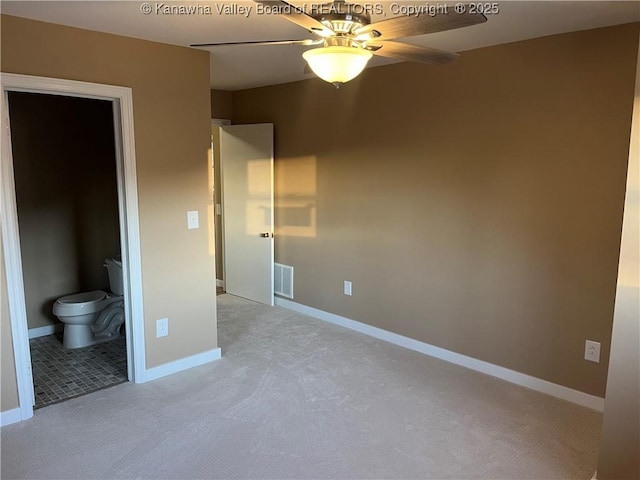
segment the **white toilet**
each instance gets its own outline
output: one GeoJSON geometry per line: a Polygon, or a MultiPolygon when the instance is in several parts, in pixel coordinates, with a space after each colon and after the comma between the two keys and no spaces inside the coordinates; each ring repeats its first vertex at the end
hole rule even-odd
{"type": "Polygon", "coordinates": [[[121,327],[125,320],[124,305],[122,263],[116,259],[106,259],[111,294],[98,290],[70,295],[59,298],[54,304],[53,312],[64,325],[63,346],[70,349],[83,347],[119,337],[121,327]]]}

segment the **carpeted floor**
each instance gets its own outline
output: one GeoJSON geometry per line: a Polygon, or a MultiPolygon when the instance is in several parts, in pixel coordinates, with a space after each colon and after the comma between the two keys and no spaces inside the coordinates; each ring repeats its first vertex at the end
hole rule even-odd
{"type": "Polygon", "coordinates": [[[224,357],[219,361],[142,385],[124,384],[40,409],[31,420],[1,428],[1,477],[8,478],[317,478],[591,479],[596,467],[602,414],[280,308],[266,307],[228,295],[218,296],[219,337],[224,357]]]}

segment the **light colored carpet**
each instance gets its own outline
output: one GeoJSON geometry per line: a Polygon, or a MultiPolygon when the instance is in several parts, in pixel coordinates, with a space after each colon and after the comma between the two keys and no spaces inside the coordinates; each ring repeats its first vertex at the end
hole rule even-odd
{"type": "Polygon", "coordinates": [[[280,308],[270,308],[227,295],[218,296],[219,334],[224,357],[219,361],[142,385],[124,384],[36,411],[34,419],[1,428],[1,478],[176,478],[324,478],[590,479],[596,467],[601,420],[599,413],[280,308]]]}

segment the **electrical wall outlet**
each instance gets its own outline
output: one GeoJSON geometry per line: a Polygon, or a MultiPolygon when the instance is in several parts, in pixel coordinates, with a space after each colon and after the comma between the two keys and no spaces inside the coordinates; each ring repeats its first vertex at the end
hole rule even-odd
{"type": "Polygon", "coordinates": [[[161,337],[168,336],[168,318],[163,318],[165,319],[161,319],[157,320],[156,324],[157,330],[157,338],[161,337]]]}
{"type": "Polygon", "coordinates": [[[350,281],[346,281],[345,279],[344,284],[344,294],[348,296],[352,296],[352,282],[350,281]]]}
{"type": "Polygon", "coordinates": [[[600,357],[600,352],[601,344],[598,342],[587,340],[585,346],[585,360],[594,362],[599,363],[600,357]]]}

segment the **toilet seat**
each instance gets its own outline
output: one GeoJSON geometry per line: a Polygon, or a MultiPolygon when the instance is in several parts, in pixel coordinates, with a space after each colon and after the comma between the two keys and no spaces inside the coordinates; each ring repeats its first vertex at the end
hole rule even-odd
{"type": "Polygon", "coordinates": [[[107,258],[103,266],[107,268],[107,272],[109,279],[109,292],[96,290],[69,295],[57,299],[53,305],[53,314],[64,324],[63,347],[72,349],[84,347],[119,337],[125,320],[122,264],[119,258],[107,258]]]}
{"type": "Polygon", "coordinates": [[[101,309],[101,301],[107,298],[107,293],[100,290],[93,291],[70,295],[59,298],[54,305],[53,312],[55,315],[74,316],[83,315],[96,312],[101,309]]]}

